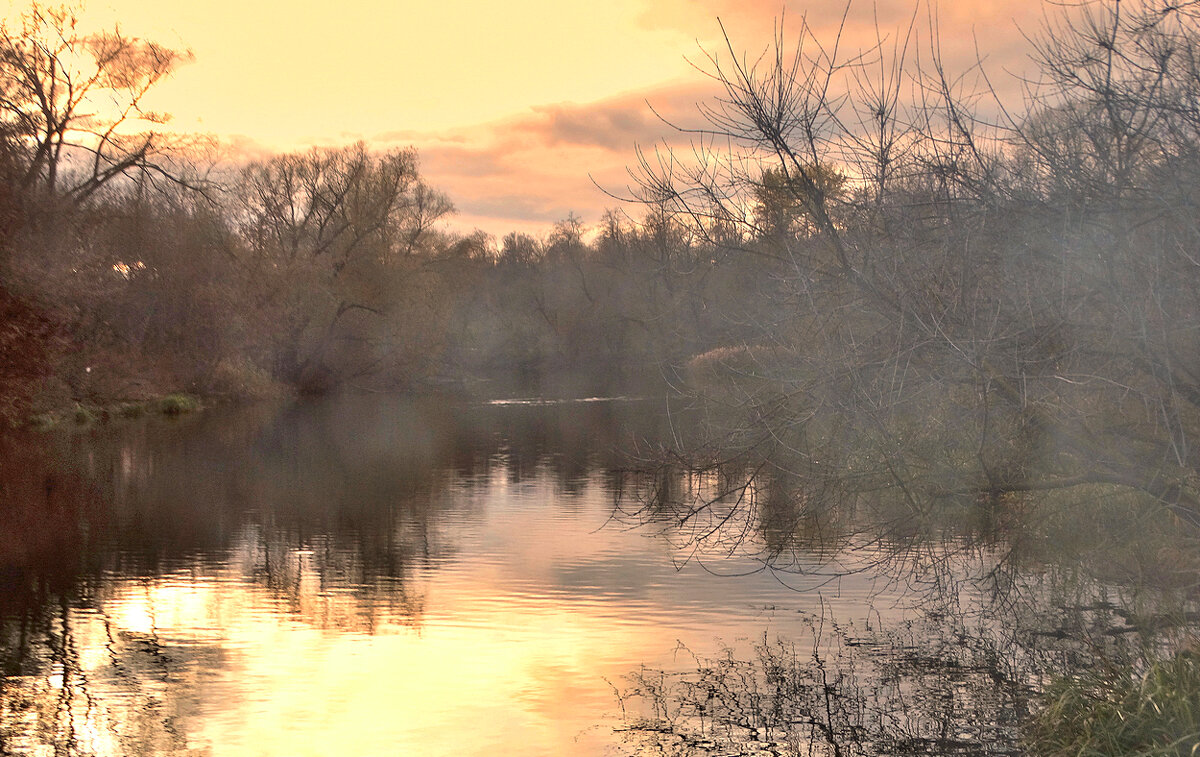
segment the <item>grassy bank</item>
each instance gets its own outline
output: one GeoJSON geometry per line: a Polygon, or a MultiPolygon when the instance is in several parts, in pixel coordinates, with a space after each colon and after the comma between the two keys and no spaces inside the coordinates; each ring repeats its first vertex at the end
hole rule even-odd
{"type": "Polygon", "coordinates": [[[1042,696],[1043,707],[1029,729],[1028,746],[1031,754],[1047,757],[1078,757],[1086,755],[1143,755],[1147,757],[1173,757],[1200,754],[1200,652],[1189,648],[1167,659],[1153,661],[1142,671],[1128,665],[1106,667],[1081,675],[1063,677],[1050,686],[1042,696]]]}
{"type": "Polygon", "coordinates": [[[30,417],[24,425],[39,430],[46,430],[75,427],[87,427],[125,419],[133,419],[149,415],[178,416],[201,411],[205,406],[201,399],[193,395],[184,393],[172,393],[145,400],[116,402],[107,404],[75,403],[71,406],[37,414],[30,417]]]}

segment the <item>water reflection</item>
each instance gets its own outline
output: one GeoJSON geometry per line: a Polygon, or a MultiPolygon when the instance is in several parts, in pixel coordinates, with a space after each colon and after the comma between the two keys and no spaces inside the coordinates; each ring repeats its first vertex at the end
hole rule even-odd
{"type": "MultiPolygon", "coordinates": [[[[288,408],[212,412],[178,423],[136,422],[68,436],[0,436],[0,566],[5,584],[0,594],[0,753],[119,755],[489,754],[734,753],[767,746],[779,752],[847,754],[1011,751],[1019,738],[1016,725],[1040,676],[1119,657],[1146,639],[1136,599],[1052,560],[1033,530],[948,505],[937,523],[913,523],[897,512],[807,489],[797,472],[739,460],[704,467],[640,466],[636,455],[683,434],[683,419],[652,401],[479,405],[362,396],[288,408]]],[[[1052,534],[1072,525],[1043,520],[1037,528],[1052,534]]]]}
{"type": "MultiPolygon", "coordinates": [[[[1098,671],[1131,671],[1135,687],[1151,662],[1191,656],[1199,614],[1197,533],[1162,509],[1098,486],[1080,486],[1042,498],[948,495],[918,501],[891,486],[854,488],[806,473],[813,461],[793,448],[741,449],[731,443],[664,455],[654,473],[641,479],[641,494],[618,506],[619,518],[655,531],[693,559],[757,561],[763,570],[792,579],[810,601],[822,575],[840,584],[851,576],[874,583],[873,608],[884,607],[888,594],[900,594],[905,612],[854,623],[855,613],[817,601],[800,607],[814,628],[810,634],[763,638],[750,649],[696,652],[690,670],[648,667],[631,677],[619,694],[623,705],[638,704],[640,712],[626,719],[626,736],[638,754],[687,755],[765,754],[812,755],[1019,754],[1032,712],[1050,680],[1098,671]]],[[[1195,747],[1196,733],[1165,734],[1165,742],[1195,747]]]]}
{"type": "MultiPolygon", "coordinates": [[[[804,601],[751,561],[722,563],[721,570],[742,576],[720,580],[669,543],[611,522],[614,504],[642,484],[620,452],[670,430],[652,402],[584,403],[568,406],[464,406],[358,397],[288,409],[215,412],[176,424],[143,422],[65,437],[6,437],[2,452],[5,516],[12,525],[0,545],[5,584],[0,606],[4,675],[0,697],[0,745],[11,754],[603,754],[617,746],[611,727],[620,724],[613,688],[644,663],[680,668],[679,644],[703,650],[769,633],[808,634],[796,606],[804,601]]],[[[875,588],[866,576],[845,578],[826,593],[853,615],[875,588]]]]}

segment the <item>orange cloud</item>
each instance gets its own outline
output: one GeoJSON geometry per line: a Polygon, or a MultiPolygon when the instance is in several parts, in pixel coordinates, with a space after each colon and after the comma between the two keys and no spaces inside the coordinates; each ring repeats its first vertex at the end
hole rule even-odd
{"type": "MultiPolygon", "coordinates": [[[[636,163],[636,148],[650,149],[661,143],[686,149],[690,137],[673,127],[696,128],[706,125],[696,104],[711,103],[721,87],[702,72],[711,72],[710,51],[723,66],[729,63],[729,51],[712,38],[717,14],[733,18],[727,25],[734,51],[747,50],[750,61],[770,43],[781,5],[771,0],[668,0],[647,6],[638,21],[647,25],[668,25],[687,30],[706,28],[710,35],[693,56],[699,69],[694,76],[589,102],[535,105],[512,117],[438,134],[407,132],[385,135],[415,145],[421,152],[424,170],[430,181],[449,193],[460,209],[459,226],[474,225],[498,237],[511,229],[543,229],[572,211],[591,223],[618,201],[595,185],[621,197],[631,182],[626,168],[636,163]]],[[[932,46],[937,43],[943,64],[950,73],[967,71],[982,53],[992,82],[1007,97],[1019,91],[1019,80],[1005,72],[1024,70],[1030,45],[1013,19],[1019,15],[1025,29],[1036,28],[1040,7],[1036,2],[1010,6],[996,3],[959,4],[937,17],[905,0],[881,0],[873,6],[852,6],[842,29],[841,54],[844,60],[882,43],[885,50],[912,30],[908,61],[929,65],[932,46]]],[[[841,6],[810,7],[807,19],[817,40],[831,46],[842,23],[841,6]]],[[[802,19],[799,9],[787,9],[785,42],[797,39],[802,19]]],[[[966,86],[982,87],[985,83],[977,77],[966,86]]]]}
{"type": "MultiPolygon", "coordinates": [[[[636,162],[635,146],[648,147],[661,140],[684,146],[688,139],[663,122],[686,127],[702,125],[696,103],[711,100],[717,86],[682,61],[685,56],[707,71],[706,51],[729,61],[716,19],[722,19],[736,54],[752,58],[771,43],[777,18],[785,17],[785,39],[794,39],[805,20],[823,43],[831,44],[847,6],[839,0],[617,0],[606,2],[522,0],[492,5],[463,0],[426,3],[413,0],[350,0],[338,5],[289,8],[227,0],[198,5],[147,0],[106,0],[95,5],[101,27],[120,21],[128,31],[195,50],[196,61],[153,92],[152,108],[176,114],[172,128],[221,136],[236,156],[260,158],[272,150],[343,144],[364,139],[379,147],[416,145],[428,181],[449,194],[461,210],[456,225],[500,235],[511,229],[542,230],[572,211],[591,222],[616,201],[595,187],[595,182],[620,195],[629,181],[624,168],[636,162]]],[[[933,33],[930,16],[939,17],[940,43],[948,69],[962,71],[984,50],[996,84],[1012,83],[999,72],[1023,69],[1028,45],[1019,28],[1036,31],[1043,4],[1034,0],[962,0],[931,7],[930,0],[854,0],[845,18],[843,50],[848,55],[885,37],[895,40],[915,17],[917,37],[912,49],[927,59],[933,33]]]]}
{"type": "Polygon", "coordinates": [[[497,237],[512,230],[542,232],[572,212],[590,222],[598,221],[604,210],[619,203],[598,186],[615,194],[623,194],[629,181],[625,166],[634,164],[637,146],[648,147],[660,141],[679,142],[680,134],[672,125],[698,126],[701,122],[695,104],[713,95],[713,83],[700,79],[680,81],[587,103],[559,103],[532,107],[521,114],[479,125],[437,133],[406,131],[382,133],[370,140],[375,146],[414,145],[420,152],[422,171],[430,183],[449,194],[460,211],[455,224],[461,228],[480,228],[497,237]]]}

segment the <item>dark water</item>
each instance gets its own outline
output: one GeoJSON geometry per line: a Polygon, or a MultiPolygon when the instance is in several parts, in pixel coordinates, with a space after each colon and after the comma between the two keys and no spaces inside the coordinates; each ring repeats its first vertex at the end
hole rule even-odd
{"type": "MultiPolygon", "coordinates": [[[[777,637],[835,658],[870,628],[913,629],[912,588],[874,564],[870,545],[840,557],[799,554],[799,570],[777,575],[743,554],[698,553],[666,532],[612,516],[641,502],[648,488],[636,458],[680,432],[661,400],[481,403],[365,397],[288,408],[214,411],[176,422],[152,420],[57,436],[5,437],[0,452],[5,527],[1,538],[0,745],[4,754],[371,755],[609,754],[651,749],[631,740],[630,726],[656,707],[652,681],[741,655],[761,658],[777,637]]],[[[970,687],[969,674],[997,673],[973,668],[947,685],[970,687]]]]}

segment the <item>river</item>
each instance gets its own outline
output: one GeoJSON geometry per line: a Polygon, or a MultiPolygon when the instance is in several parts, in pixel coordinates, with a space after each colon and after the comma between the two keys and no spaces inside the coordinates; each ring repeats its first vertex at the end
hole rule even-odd
{"type": "MultiPolygon", "coordinates": [[[[177,420],[145,419],[65,433],[6,438],[0,448],[8,526],[0,545],[3,678],[0,682],[0,744],[5,754],[154,755],[585,755],[668,752],[663,740],[648,748],[646,724],[675,676],[714,668],[714,660],[756,659],[775,644],[800,645],[805,659],[840,658],[873,631],[908,628],[923,618],[915,592],[865,546],[851,553],[800,555],[787,572],[767,570],[751,551],[699,549],[667,528],[623,515],[643,511],[647,495],[645,458],[680,431],[665,398],[590,398],[585,401],[467,401],[349,396],[279,408],[217,409],[177,420]]],[[[955,686],[996,671],[978,668],[945,679],[955,686]]]]}

